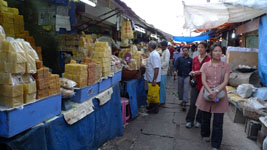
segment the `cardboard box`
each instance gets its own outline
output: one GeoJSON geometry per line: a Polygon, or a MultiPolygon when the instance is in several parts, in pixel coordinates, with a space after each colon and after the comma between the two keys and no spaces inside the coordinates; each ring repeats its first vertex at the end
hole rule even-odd
{"type": "Polygon", "coordinates": [[[233,71],[234,70],[238,68],[238,65],[247,65],[251,67],[256,66],[258,69],[258,53],[254,52],[240,52],[234,51],[230,51],[228,52],[227,53],[227,63],[229,63],[232,67],[233,71]]]}

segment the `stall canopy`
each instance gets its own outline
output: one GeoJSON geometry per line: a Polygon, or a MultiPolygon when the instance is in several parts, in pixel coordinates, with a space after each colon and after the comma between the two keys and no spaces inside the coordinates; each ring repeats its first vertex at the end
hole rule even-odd
{"type": "Polygon", "coordinates": [[[267,12],[267,10],[266,10],[251,8],[239,5],[232,5],[221,3],[215,3],[189,4],[185,4],[184,2],[184,13],[185,21],[184,28],[192,30],[206,29],[210,29],[215,28],[222,25],[226,23],[235,23],[242,22],[255,18],[264,14],[267,12]]]}
{"type": "Polygon", "coordinates": [[[267,1],[265,0],[222,0],[222,2],[224,2],[226,4],[237,5],[244,6],[252,8],[259,9],[267,11],[267,1]]]}
{"type": "Polygon", "coordinates": [[[212,37],[209,35],[201,35],[199,36],[192,37],[178,36],[173,36],[173,40],[179,42],[185,42],[190,43],[196,41],[201,41],[210,39],[212,37]]]}

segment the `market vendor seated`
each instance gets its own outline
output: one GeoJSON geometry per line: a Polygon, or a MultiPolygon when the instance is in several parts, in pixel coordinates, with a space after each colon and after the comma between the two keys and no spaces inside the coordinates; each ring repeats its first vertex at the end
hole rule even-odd
{"type": "Polygon", "coordinates": [[[109,31],[105,31],[101,34],[103,35],[97,39],[97,41],[104,42],[108,42],[108,43],[112,50],[112,54],[115,55],[119,53],[119,49],[120,49],[119,47],[115,42],[110,36],[110,35],[109,31]]]}

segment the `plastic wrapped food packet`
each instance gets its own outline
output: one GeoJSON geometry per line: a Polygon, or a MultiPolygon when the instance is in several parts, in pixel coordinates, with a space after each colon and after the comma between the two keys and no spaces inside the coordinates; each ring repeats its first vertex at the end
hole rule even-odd
{"type": "Polygon", "coordinates": [[[64,98],[68,98],[72,97],[75,93],[74,90],[67,89],[63,88],[59,89],[61,90],[62,96],[64,98]]]}
{"type": "Polygon", "coordinates": [[[73,89],[77,84],[77,83],[71,80],[64,78],[60,78],[60,81],[61,87],[68,89],[73,89]]]}
{"type": "Polygon", "coordinates": [[[22,77],[21,81],[23,85],[24,97],[24,103],[28,103],[33,101],[36,100],[36,93],[37,91],[36,86],[36,82],[33,77],[29,74],[24,74],[22,77]]]}
{"type": "Polygon", "coordinates": [[[0,72],[0,84],[15,85],[21,84],[20,83],[20,81],[21,75],[14,75],[10,73],[8,73],[0,72]]]}
{"type": "Polygon", "coordinates": [[[37,54],[36,52],[31,46],[28,42],[21,42],[22,44],[22,48],[23,46],[26,56],[26,61],[27,59],[26,66],[26,73],[30,73],[32,74],[36,73],[37,70],[35,60],[38,60],[39,59],[37,54]]]}

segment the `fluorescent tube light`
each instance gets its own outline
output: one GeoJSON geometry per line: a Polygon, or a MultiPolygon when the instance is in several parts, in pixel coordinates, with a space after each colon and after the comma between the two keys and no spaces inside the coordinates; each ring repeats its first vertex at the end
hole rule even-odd
{"type": "Polygon", "coordinates": [[[96,4],[93,2],[89,0],[80,0],[80,1],[85,3],[93,7],[96,7],[96,4]]]}

